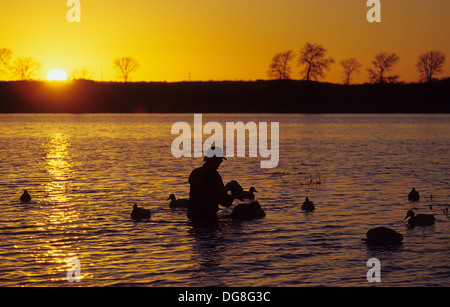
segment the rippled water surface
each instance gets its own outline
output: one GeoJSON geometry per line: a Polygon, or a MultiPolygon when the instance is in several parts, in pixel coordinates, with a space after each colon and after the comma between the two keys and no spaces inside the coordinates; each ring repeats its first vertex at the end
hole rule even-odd
{"type": "Polygon", "coordinates": [[[192,169],[202,164],[201,158],[174,158],[171,153],[171,126],[178,121],[193,123],[193,114],[169,115],[141,115],[101,114],[97,115],[0,115],[0,260],[0,286],[51,286],[55,285],[114,286],[368,286],[366,261],[371,257],[381,260],[381,286],[450,286],[450,220],[435,203],[430,211],[430,193],[438,204],[450,204],[450,115],[255,115],[211,114],[203,116],[203,121],[216,121],[224,125],[228,121],[280,122],[280,163],[276,169],[260,169],[261,158],[229,158],[219,169],[224,181],[237,180],[246,188],[256,186],[257,198],[267,213],[266,219],[238,222],[224,219],[217,228],[194,228],[188,224],[184,209],[171,210],[166,199],[171,192],[180,197],[188,197],[189,186],[187,180],[192,169]],[[361,239],[369,228],[385,225],[404,234],[404,245],[397,247],[368,247],[361,239]],[[437,219],[435,226],[408,228],[403,218],[411,207],[418,213],[433,213],[437,219]],[[75,257],[80,261],[82,282],[76,284],[67,282],[68,260],[75,257]],[[133,222],[129,215],[134,202],[152,210],[152,219],[133,222]],[[300,206],[307,195],[317,205],[314,213],[303,213],[300,206]],[[415,186],[422,195],[421,201],[414,204],[407,202],[407,192],[415,186]],[[32,204],[21,204],[18,200],[23,189],[28,189],[33,197],[32,204]],[[320,175],[320,185],[306,184],[316,175],[320,175]]]}

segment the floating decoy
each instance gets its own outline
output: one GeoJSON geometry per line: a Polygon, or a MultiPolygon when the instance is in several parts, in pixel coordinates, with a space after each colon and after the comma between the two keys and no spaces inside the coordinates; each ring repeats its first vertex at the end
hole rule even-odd
{"type": "Polygon", "coordinates": [[[245,199],[251,200],[255,199],[255,192],[259,192],[253,187],[250,188],[249,191],[244,191],[242,187],[237,181],[233,180],[232,180],[224,186],[226,191],[231,191],[231,195],[234,199],[238,199],[242,201],[245,199]]]}
{"type": "Polygon", "coordinates": [[[21,195],[20,200],[21,202],[28,203],[31,201],[31,196],[26,189],[25,191],[24,189],[24,193],[21,195]]]}
{"type": "Polygon", "coordinates": [[[378,228],[370,229],[366,234],[367,239],[363,239],[367,244],[376,245],[398,245],[402,244],[403,239],[403,235],[392,229],[385,227],[376,227],[378,228]]]}
{"type": "Polygon", "coordinates": [[[255,191],[257,193],[259,192],[253,187],[252,187],[248,190],[250,191],[243,191],[242,196],[243,200],[244,199],[254,200],[255,198],[255,193],[254,195],[255,191]]]}
{"type": "Polygon", "coordinates": [[[266,214],[262,208],[258,201],[252,201],[254,202],[248,204],[246,203],[237,205],[234,209],[231,214],[231,218],[233,219],[240,220],[244,220],[259,219],[263,218],[267,215],[266,214]]]}
{"type": "Polygon", "coordinates": [[[415,215],[414,211],[413,210],[409,210],[406,215],[405,220],[409,218],[408,223],[409,225],[414,226],[418,225],[421,226],[432,225],[434,224],[436,219],[435,219],[434,215],[430,214],[421,214],[415,215]]]}
{"type": "Polygon", "coordinates": [[[314,203],[312,201],[311,202],[307,196],[303,204],[302,205],[302,210],[310,211],[314,211],[315,209],[314,203]]]}
{"type": "Polygon", "coordinates": [[[226,191],[230,191],[233,198],[234,199],[238,199],[242,201],[244,200],[243,195],[244,191],[242,187],[237,181],[233,180],[232,180],[224,186],[226,191]]]}
{"type": "Polygon", "coordinates": [[[134,204],[132,212],[130,215],[132,220],[133,218],[134,220],[143,219],[147,219],[151,217],[151,212],[149,209],[139,208],[137,204],[134,204]]]}
{"type": "Polygon", "coordinates": [[[190,203],[189,199],[176,199],[175,195],[174,194],[170,194],[169,198],[166,200],[171,200],[170,204],[169,202],[169,207],[172,208],[188,208],[190,203]]]}
{"type": "Polygon", "coordinates": [[[410,192],[409,192],[408,196],[408,200],[411,201],[418,201],[420,200],[420,196],[418,190],[417,192],[414,186],[410,192]]]}

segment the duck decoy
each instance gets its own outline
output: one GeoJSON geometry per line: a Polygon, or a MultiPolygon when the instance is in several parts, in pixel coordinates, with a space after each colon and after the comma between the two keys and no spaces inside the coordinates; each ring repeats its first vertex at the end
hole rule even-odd
{"type": "Polygon", "coordinates": [[[398,245],[402,244],[403,239],[403,235],[392,229],[385,227],[376,227],[378,228],[370,229],[366,234],[367,239],[363,239],[367,244],[376,245],[398,245]]]}
{"type": "Polygon", "coordinates": [[[315,209],[314,203],[312,201],[311,202],[307,196],[303,204],[302,205],[302,210],[310,211],[314,211],[315,209]]]}
{"type": "Polygon", "coordinates": [[[24,203],[29,203],[31,200],[31,196],[26,189],[25,191],[24,189],[24,193],[22,195],[21,194],[20,201],[24,203]]]}
{"type": "Polygon", "coordinates": [[[233,198],[233,199],[237,199],[242,201],[244,200],[243,195],[244,191],[241,185],[235,180],[231,180],[230,182],[225,185],[225,191],[230,191],[233,198]]]}
{"type": "Polygon", "coordinates": [[[169,202],[169,207],[172,208],[188,208],[190,203],[189,199],[176,199],[175,195],[174,194],[170,194],[169,198],[166,200],[171,200],[170,204],[169,202]]]}
{"type": "Polygon", "coordinates": [[[414,186],[410,192],[409,192],[408,196],[408,200],[411,201],[419,201],[420,199],[420,195],[418,191],[417,192],[414,186]]]}
{"type": "Polygon", "coordinates": [[[133,209],[130,215],[132,220],[133,218],[134,220],[143,219],[147,219],[151,217],[151,212],[149,209],[139,208],[137,204],[134,204],[133,209]]]}
{"type": "Polygon", "coordinates": [[[243,200],[244,199],[254,200],[255,198],[255,194],[253,193],[258,193],[258,191],[253,187],[252,187],[248,190],[250,191],[243,191],[242,196],[243,200]]]}
{"type": "Polygon", "coordinates": [[[409,210],[406,215],[405,220],[409,218],[408,223],[409,225],[414,226],[418,225],[421,226],[432,225],[434,224],[436,219],[435,219],[434,215],[430,214],[421,214],[415,215],[414,211],[413,210],[409,210]]]}
{"type": "Polygon", "coordinates": [[[233,210],[231,214],[231,218],[233,219],[240,220],[244,220],[259,219],[263,218],[267,215],[266,214],[262,208],[258,201],[252,201],[254,202],[248,204],[246,203],[237,205],[233,210]]]}

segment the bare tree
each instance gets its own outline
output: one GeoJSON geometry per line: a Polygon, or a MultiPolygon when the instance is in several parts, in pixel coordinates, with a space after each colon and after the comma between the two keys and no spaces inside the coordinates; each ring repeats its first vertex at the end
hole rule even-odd
{"type": "Polygon", "coordinates": [[[345,84],[348,85],[350,84],[351,76],[354,72],[359,73],[362,66],[361,65],[356,58],[349,58],[348,59],[342,60],[339,64],[343,67],[345,79],[345,84]]]}
{"type": "Polygon", "coordinates": [[[304,79],[308,81],[313,80],[317,80],[325,78],[325,74],[324,70],[329,70],[330,64],[334,63],[334,59],[330,57],[326,58],[326,54],[327,50],[323,46],[316,44],[306,43],[304,47],[300,50],[299,65],[306,65],[305,69],[302,72],[304,79]]]}
{"type": "Polygon", "coordinates": [[[399,57],[394,53],[389,54],[386,52],[381,52],[377,54],[376,53],[375,58],[372,62],[374,68],[368,68],[367,70],[369,74],[369,78],[372,83],[382,84],[385,83],[392,83],[396,81],[400,77],[397,75],[388,75],[392,70],[393,65],[399,61],[399,57]]]}
{"type": "Polygon", "coordinates": [[[293,50],[289,50],[281,53],[278,53],[274,56],[270,65],[267,73],[270,78],[282,80],[286,80],[290,79],[291,69],[290,63],[295,57],[293,50]]]}
{"type": "Polygon", "coordinates": [[[93,74],[86,68],[84,67],[80,70],[76,69],[72,71],[71,78],[71,79],[76,80],[89,80],[92,78],[93,74]]]}
{"type": "Polygon", "coordinates": [[[20,56],[22,57],[17,57],[14,62],[12,68],[13,74],[20,80],[29,80],[33,78],[39,71],[42,67],[42,66],[41,62],[32,57],[24,57],[20,56]]]}
{"type": "Polygon", "coordinates": [[[116,58],[113,63],[113,67],[117,70],[124,82],[128,82],[129,81],[129,77],[132,72],[136,71],[139,66],[138,62],[135,58],[127,56],[129,57],[124,57],[116,58]]]}
{"type": "Polygon", "coordinates": [[[0,73],[4,74],[5,73],[11,69],[10,64],[12,57],[13,53],[10,49],[6,48],[0,48],[0,73]]]}
{"type": "Polygon", "coordinates": [[[445,62],[446,56],[442,52],[438,51],[430,51],[426,53],[421,55],[420,55],[416,66],[419,72],[422,81],[430,82],[435,79],[434,75],[442,74],[445,62]]]}

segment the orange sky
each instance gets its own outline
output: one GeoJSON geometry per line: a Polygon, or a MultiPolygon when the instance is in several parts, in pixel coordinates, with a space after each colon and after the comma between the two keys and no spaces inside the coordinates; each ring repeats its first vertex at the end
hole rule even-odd
{"type": "MultiPolygon", "coordinates": [[[[133,81],[179,81],[188,80],[190,71],[192,80],[246,80],[267,79],[267,70],[274,53],[292,49],[298,56],[300,48],[307,42],[315,42],[323,45],[335,60],[325,81],[342,83],[342,71],[338,61],[350,57],[356,57],[364,67],[356,82],[367,82],[366,68],[375,54],[381,51],[396,52],[400,57],[400,61],[395,67],[395,72],[406,82],[419,80],[415,65],[419,54],[432,50],[440,50],[448,56],[444,76],[450,76],[450,0],[382,0],[382,22],[377,24],[366,22],[366,0],[146,0],[81,0],[81,23],[69,23],[66,18],[66,0],[0,0],[0,47],[10,48],[16,56],[33,56],[42,62],[41,79],[53,68],[61,68],[69,74],[75,69],[88,68],[96,80],[117,80],[117,76],[112,67],[112,61],[119,56],[134,56],[141,64],[139,70],[131,76],[133,81]]],[[[293,77],[298,79],[300,70],[295,59],[293,77]]]]}

